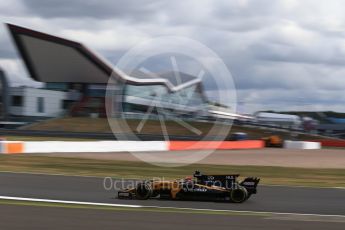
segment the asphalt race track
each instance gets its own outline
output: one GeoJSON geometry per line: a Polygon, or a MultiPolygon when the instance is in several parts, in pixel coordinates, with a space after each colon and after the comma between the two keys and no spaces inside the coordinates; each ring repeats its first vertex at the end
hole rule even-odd
{"type": "MultiPolygon", "coordinates": [[[[103,186],[104,178],[88,177],[60,176],[14,173],[0,173],[0,196],[5,196],[61,200],[121,204],[132,204],[148,206],[195,208],[200,209],[235,210],[283,213],[290,213],[324,215],[345,215],[345,189],[272,186],[259,186],[258,193],[245,203],[239,204],[211,202],[181,201],[151,200],[140,201],[136,200],[119,200],[115,198],[116,193],[113,189],[108,191],[103,186]]],[[[68,217],[73,219],[74,229],[89,229],[82,226],[87,226],[93,229],[100,223],[103,229],[114,229],[114,222],[126,229],[133,227],[133,221],[143,221],[142,229],[151,229],[153,223],[160,230],[164,224],[166,230],[169,223],[175,224],[174,228],[182,226],[188,222],[188,218],[200,220],[197,224],[191,225],[191,229],[200,229],[215,220],[219,229],[231,227],[236,229],[260,226],[264,229],[289,229],[304,226],[309,229],[328,229],[332,226],[336,229],[342,229],[344,222],[340,221],[329,223],[324,220],[304,221],[273,219],[263,219],[257,216],[227,216],[190,214],[186,215],[179,213],[168,214],[160,213],[143,213],[139,215],[132,211],[114,212],[109,212],[102,210],[90,210],[68,209],[48,207],[39,207],[8,205],[1,204],[0,209],[0,229],[15,229],[16,225],[20,230],[20,223],[31,223],[25,226],[30,229],[37,229],[37,224],[41,223],[41,227],[53,222],[59,223],[59,229],[68,227],[69,222],[64,226],[64,221],[68,217]],[[83,217],[83,216],[92,216],[91,220],[83,217]],[[22,222],[15,221],[19,216],[22,222]],[[38,222],[31,221],[39,218],[38,222]],[[90,223],[93,218],[94,222],[90,223]]]]}
{"type": "Polygon", "coordinates": [[[252,229],[277,230],[306,229],[321,230],[336,229],[343,230],[344,223],[338,222],[303,221],[276,219],[271,219],[254,216],[244,216],[236,215],[232,216],[212,215],[207,215],[172,213],[159,213],[139,212],[127,211],[115,212],[99,210],[75,209],[62,208],[21,206],[9,205],[0,205],[0,229],[12,230],[17,229],[28,229],[32,230],[43,229],[56,230],[67,229],[74,230],[78,229],[85,230],[91,229],[108,230],[125,230],[129,229],[142,230],[162,229],[167,230],[186,229],[190,230],[213,229],[227,230],[252,229]]]}
{"type": "Polygon", "coordinates": [[[292,187],[270,186],[259,186],[258,193],[242,204],[237,204],[213,202],[179,201],[153,200],[146,200],[142,201],[136,200],[117,200],[115,190],[106,191],[103,186],[104,178],[79,177],[61,176],[55,176],[28,174],[7,173],[0,173],[0,196],[10,196],[49,199],[94,202],[107,203],[132,204],[177,207],[241,210],[292,213],[304,213],[334,215],[345,215],[345,189],[310,188],[292,187]]]}

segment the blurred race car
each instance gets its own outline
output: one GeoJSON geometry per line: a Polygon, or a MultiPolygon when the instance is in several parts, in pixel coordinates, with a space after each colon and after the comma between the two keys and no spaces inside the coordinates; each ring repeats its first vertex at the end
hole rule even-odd
{"type": "Polygon", "coordinates": [[[236,179],[240,176],[238,174],[232,175],[204,175],[198,171],[196,171],[193,176],[185,179],[169,181],[153,180],[140,182],[134,187],[118,191],[118,199],[138,199],[143,200],[153,198],[180,200],[198,200],[221,201],[227,201],[237,203],[241,203],[247,200],[253,194],[257,194],[257,186],[260,180],[259,178],[249,177],[240,182],[236,179]]]}

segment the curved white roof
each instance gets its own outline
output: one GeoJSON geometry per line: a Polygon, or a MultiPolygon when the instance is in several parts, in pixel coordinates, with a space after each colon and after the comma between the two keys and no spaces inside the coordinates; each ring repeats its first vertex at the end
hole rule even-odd
{"type": "Polygon", "coordinates": [[[176,85],[167,78],[140,78],[128,75],[117,69],[111,64],[82,44],[77,42],[54,36],[25,28],[10,24],[7,24],[17,47],[21,55],[32,78],[37,81],[42,82],[89,83],[107,83],[111,76],[116,78],[121,81],[125,81],[132,84],[143,85],[151,85],[155,84],[164,85],[171,91],[177,91],[194,84],[200,83],[202,79],[196,78],[178,85],[176,85]]]}

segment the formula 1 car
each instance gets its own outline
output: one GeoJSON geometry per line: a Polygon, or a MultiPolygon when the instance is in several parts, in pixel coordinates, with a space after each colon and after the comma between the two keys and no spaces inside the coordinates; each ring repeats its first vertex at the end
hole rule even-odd
{"type": "Polygon", "coordinates": [[[256,194],[257,190],[257,186],[260,180],[259,178],[249,177],[240,182],[236,179],[240,176],[238,174],[232,175],[204,175],[197,171],[196,171],[193,176],[185,179],[169,181],[153,180],[140,182],[134,187],[118,191],[118,199],[136,199],[143,200],[153,198],[179,200],[197,200],[220,201],[227,201],[237,203],[241,203],[247,200],[252,194],[256,194]]]}

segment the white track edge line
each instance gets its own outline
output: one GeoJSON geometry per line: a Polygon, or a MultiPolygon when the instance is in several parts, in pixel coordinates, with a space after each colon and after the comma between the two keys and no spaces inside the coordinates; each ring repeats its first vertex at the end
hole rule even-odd
{"type": "Polygon", "coordinates": [[[0,199],[5,200],[24,201],[34,202],[51,203],[67,204],[84,205],[102,206],[115,207],[120,207],[139,208],[143,206],[137,205],[118,204],[102,203],[89,202],[73,201],[62,200],[44,199],[32,198],[18,197],[4,196],[0,196],[0,199]]]}

